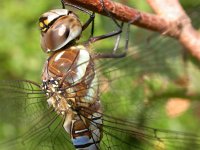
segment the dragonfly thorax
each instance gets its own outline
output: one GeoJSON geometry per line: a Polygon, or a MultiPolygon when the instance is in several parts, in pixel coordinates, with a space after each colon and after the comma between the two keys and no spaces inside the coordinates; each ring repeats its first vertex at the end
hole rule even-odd
{"type": "Polygon", "coordinates": [[[93,60],[88,51],[86,47],[80,45],[78,46],[73,46],[61,51],[59,51],[55,53],[48,59],[46,65],[45,63],[44,70],[42,76],[42,80],[44,81],[48,81],[52,79],[56,82],[51,82],[47,83],[48,85],[48,89],[46,89],[52,92],[62,93],[62,91],[65,98],[74,97],[72,98],[77,97],[75,98],[79,100],[76,100],[77,104],[80,103],[79,105],[84,105],[88,106],[88,104],[91,104],[95,102],[98,95],[98,85],[96,84],[97,80],[97,78],[95,72],[94,64],[93,60]]]}
{"type": "Polygon", "coordinates": [[[77,110],[82,107],[86,108],[90,108],[98,99],[98,91],[97,78],[95,72],[94,63],[92,57],[89,53],[87,48],[81,45],[76,46],[72,46],[68,48],[54,53],[47,61],[44,67],[44,70],[42,75],[42,79],[43,83],[42,87],[49,99],[47,100],[48,104],[54,108],[58,113],[63,114],[67,112],[70,109],[76,113],[76,109],[77,110]]]}

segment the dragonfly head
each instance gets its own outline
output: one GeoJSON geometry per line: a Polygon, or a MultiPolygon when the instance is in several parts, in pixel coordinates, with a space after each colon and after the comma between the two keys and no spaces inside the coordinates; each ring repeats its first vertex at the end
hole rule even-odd
{"type": "Polygon", "coordinates": [[[55,51],[59,50],[68,45],[70,45],[71,42],[76,41],[80,37],[82,30],[82,26],[79,19],[76,14],[73,13],[73,12],[66,9],[53,9],[55,10],[51,10],[43,14],[42,15],[39,19],[39,28],[41,32],[41,46],[44,52],[46,52],[46,53],[55,51]]]}

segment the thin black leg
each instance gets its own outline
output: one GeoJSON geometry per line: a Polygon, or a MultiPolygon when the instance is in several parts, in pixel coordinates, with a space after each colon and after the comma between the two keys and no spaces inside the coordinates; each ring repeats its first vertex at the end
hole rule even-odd
{"type": "Polygon", "coordinates": [[[63,0],[61,0],[62,6],[64,10],[66,5],[72,7],[81,11],[89,15],[91,17],[83,24],[82,28],[83,32],[90,24],[91,23],[92,23],[91,34],[90,38],[91,36],[92,38],[94,31],[94,22],[95,14],[93,11],[92,13],[86,9],[83,8],[79,6],[68,3],[63,0]]]}
{"type": "Polygon", "coordinates": [[[118,35],[117,38],[115,45],[112,51],[112,53],[99,53],[95,54],[94,58],[118,58],[125,57],[128,49],[129,36],[129,32],[130,24],[140,19],[140,14],[134,18],[133,19],[132,21],[128,22],[128,24],[126,34],[126,39],[124,51],[120,54],[116,54],[117,50],[118,50],[121,36],[123,25],[123,23],[120,25],[116,20],[105,7],[103,0],[99,0],[103,9],[116,25],[117,27],[118,28],[114,31],[103,35],[93,37],[94,31],[94,22],[95,14],[94,12],[92,13],[86,9],[83,8],[66,2],[63,0],[61,0],[61,2],[64,9],[66,5],[72,7],[73,7],[85,13],[90,15],[90,18],[85,22],[83,26],[83,30],[85,30],[92,22],[91,33],[89,40],[88,39],[87,43],[93,43],[97,41],[112,37],[118,35]]]}
{"type": "Polygon", "coordinates": [[[64,0],[61,0],[62,8],[65,9],[65,5],[64,2],[65,4],[64,0]]]}
{"type": "Polygon", "coordinates": [[[98,58],[120,58],[125,57],[128,49],[129,36],[130,24],[132,24],[134,22],[139,20],[141,16],[140,15],[139,13],[134,19],[128,22],[126,34],[126,40],[125,45],[124,52],[123,52],[120,54],[116,54],[116,52],[119,46],[120,39],[123,26],[123,22],[120,26],[119,24],[116,20],[107,10],[104,5],[104,4],[103,0],[100,0],[102,6],[104,10],[113,21],[116,25],[119,28],[116,31],[108,33],[109,34],[102,35],[95,37],[90,38],[89,42],[93,43],[94,42],[98,41],[99,40],[105,39],[113,36],[118,35],[115,45],[112,51],[112,53],[98,53],[93,57],[98,58]]]}
{"type": "MultiPolygon", "coordinates": [[[[91,32],[90,38],[93,37],[94,33],[94,20],[95,22],[94,18],[92,21],[91,32]]],[[[95,19],[95,13],[93,11],[94,17],[95,19]]]]}
{"type": "Polygon", "coordinates": [[[106,34],[94,37],[91,37],[88,42],[93,43],[99,40],[105,39],[110,37],[118,35],[122,32],[122,28],[112,15],[108,12],[110,11],[106,11],[108,10],[105,8],[103,0],[100,0],[101,5],[103,9],[107,14],[113,21],[116,25],[117,27],[116,31],[111,32],[106,34]]]}
{"type": "MultiPolygon", "coordinates": [[[[113,47],[112,53],[96,53],[94,57],[98,59],[101,58],[121,58],[126,56],[128,50],[129,34],[130,24],[134,21],[130,21],[127,26],[126,35],[126,39],[125,43],[124,52],[120,53],[121,54],[116,54],[117,50],[119,47],[119,45],[121,34],[118,35],[114,48],[113,47]]],[[[123,26],[123,22],[122,25],[120,26],[123,26]]]]}

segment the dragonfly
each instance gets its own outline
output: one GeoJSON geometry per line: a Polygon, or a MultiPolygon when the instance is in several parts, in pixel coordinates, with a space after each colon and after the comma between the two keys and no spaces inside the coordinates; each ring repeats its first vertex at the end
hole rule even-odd
{"type": "MultiPolygon", "coordinates": [[[[119,45],[123,24],[119,25],[110,14],[105,10],[103,1],[101,1],[102,6],[111,19],[117,26],[118,30],[102,36],[93,37],[94,26],[93,26],[94,14],[78,6],[71,5],[63,2],[63,7],[66,5],[74,7],[90,15],[90,18],[82,26],[78,17],[72,12],[64,8],[49,11],[43,14],[39,20],[39,24],[41,32],[41,46],[44,52],[51,54],[44,65],[42,76],[42,83],[38,83],[28,80],[2,81],[0,85],[1,105],[0,107],[1,121],[10,125],[10,131],[13,127],[16,129],[4,138],[11,140],[0,141],[0,149],[42,149],[48,150],[57,149],[61,150],[68,149],[168,149],[187,148],[192,145],[198,149],[199,145],[199,136],[194,134],[163,129],[147,126],[148,122],[143,118],[148,118],[153,124],[158,121],[151,116],[154,107],[159,107],[165,102],[161,96],[160,101],[151,102],[150,100],[142,101],[141,94],[135,94],[141,92],[139,88],[134,88],[133,82],[135,74],[148,82],[147,75],[152,73],[159,74],[163,73],[164,75],[172,69],[176,69],[177,63],[185,63],[181,61],[176,62],[174,57],[180,57],[179,52],[173,51],[163,51],[157,43],[161,43],[170,42],[165,39],[155,39],[147,42],[147,46],[143,45],[145,50],[141,51],[136,48],[125,57],[128,49],[129,25],[126,30],[126,34],[125,51],[119,54],[116,51],[119,45]],[[116,43],[112,53],[92,53],[90,49],[91,43],[117,35],[116,43]],[[81,45],[75,43],[80,37],[81,32],[88,27],[91,22],[92,24],[91,35],[88,41],[81,45]],[[163,57],[159,59],[161,54],[168,58],[172,56],[173,64],[172,68],[168,68],[167,62],[163,57]],[[138,104],[132,101],[139,99],[138,104]],[[134,89],[128,91],[127,88],[134,89]]],[[[150,95],[149,99],[158,99],[163,90],[161,90],[154,95],[150,95]]],[[[184,83],[174,80],[171,86],[176,83],[181,84],[184,83]]],[[[168,81],[164,78],[166,84],[163,88],[164,92],[168,81]]],[[[171,78],[175,78],[178,73],[173,76],[170,72],[171,78]]],[[[183,92],[183,87],[177,90],[183,92]]],[[[171,49],[170,46],[165,49],[171,49]]]]}

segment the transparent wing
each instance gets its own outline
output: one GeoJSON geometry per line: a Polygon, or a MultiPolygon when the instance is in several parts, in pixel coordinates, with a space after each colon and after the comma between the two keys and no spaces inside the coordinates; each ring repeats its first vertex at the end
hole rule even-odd
{"type": "MultiPolygon", "coordinates": [[[[191,134],[185,132],[196,132],[198,128],[198,118],[194,113],[199,106],[198,101],[193,101],[199,98],[198,93],[192,95],[188,95],[188,83],[187,79],[188,75],[186,62],[184,58],[184,53],[178,43],[166,38],[162,38],[153,37],[152,39],[143,41],[131,48],[127,57],[120,59],[110,59],[97,61],[96,73],[99,79],[96,83],[101,88],[100,97],[103,109],[102,117],[103,119],[103,137],[101,143],[101,149],[178,149],[176,148],[186,149],[191,145],[197,149],[199,148],[199,135],[191,134]],[[167,114],[166,107],[168,100],[174,98],[178,98],[187,99],[190,106],[186,111],[179,116],[174,118],[167,114]],[[190,120],[193,121],[194,126],[190,128],[190,120]]],[[[2,125],[0,127],[1,132],[0,149],[33,149],[50,150],[57,149],[61,150],[70,149],[75,149],[71,143],[70,136],[64,131],[63,126],[64,119],[54,112],[54,110],[48,107],[47,98],[41,89],[40,85],[31,81],[22,80],[20,81],[1,81],[0,86],[0,112],[2,125]]],[[[84,117],[84,114],[89,113],[86,109],[82,108],[85,113],[80,115],[84,117]]],[[[95,125],[99,126],[95,122],[91,121],[95,125]]]]}
{"type": "Polygon", "coordinates": [[[199,124],[199,117],[197,113],[199,106],[198,100],[200,95],[197,91],[194,95],[189,93],[193,90],[189,88],[193,84],[193,80],[189,80],[191,74],[188,71],[191,66],[188,65],[190,61],[186,59],[184,49],[176,42],[169,38],[162,38],[154,36],[150,41],[146,40],[135,46],[129,49],[129,53],[127,57],[122,59],[116,59],[100,60],[97,70],[100,74],[98,83],[102,91],[100,99],[101,99],[103,107],[103,139],[102,146],[106,149],[130,149],[131,146],[134,149],[178,149],[176,148],[186,149],[193,144],[198,150],[199,146],[199,136],[197,131],[199,124]],[[192,126],[189,122],[196,120],[192,126]],[[186,132],[193,132],[197,134],[189,134],[186,132]],[[178,105],[183,108],[180,112],[178,105]],[[170,102],[174,102],[172,107],[170,106],[170,102]]]}
{"type": "MultiPolygon", "coordinates": [[[[101,143],[101,149],[175,149],[177,148],[186,149],[192,144],[197,150],[199,147],[199,136],[194,134],[189,134],[185,132],[197,132],[198,126],[197,116],[193,112],[198,109],[199,104],[193,100],[200,98],[197,92],[195,95],[188,95],[187,88],[188,88],[187,77],[187,66],[184,57],[184,53],[179,45],[172,40],[165,38],[164,39],[154,37],[149,41],[144,41],[130,49],[128,56],[122,59],[110,59],[97,61],[96,73],[99,79],[96,83],[101,88],[100,97],[103,109],[102,117],[103,119],[103,137],[101,143]],[[187,110],[178,117],[174,118],[167,114],[166,107],[168,100],[173,97],[188,99],[190,106],[187,110]],[[195,125],[191,128],[188,119],[193,121],[195,125]]],[[[47,99],[40,87],[40,85],[31,81],[22,80],[20,81],[1,81],[0,86],[0,97],[1,103],[0,108],[1,122],[3,123],[0,128],[1,130],[1,140],[0,149],[33,149],[50,150],[57,149],[61,150],[68,149],[75,149],[71,143],[70,136],[64,131],[63,126],[64,119],[54,112],[54,110],[48,106],[47,99]]],[[[88,110],[84,110],[85,113],[89,113],[88,110]]],[[[81,116],[85,117],[84,114],[80,113],[81,116]]]]}
{"type": "Polygon", "coordinates": [[[48,107],[47,100],[45,93],[40,89],[40,85],[31,81],[23,80],[17,81],[0,81],[0,99],[1,103],[0,108],[0,116],[1,124],[0,129],[1,133],[0,140],[0,149],[6,149],[4,150],[15,149],[20,149],[18,150],[29,149],[49,150],[56,149],[68,149],[72,148],[71,142],[69,142],[69,138],[67,134],[63,130],[62,125],[64,120],[56,114],[53,109],[48,107]]]}
{"type": "MultiPolygon", "coordinates": [[[[166,38],[162,38],[153,35],[144,40],[140,40],[140,33],[136,33],[130,42],[137,41],[132,43],[127,57],[120,59],[103,59],[97,61],[96,72],[99,79],[97,83],[101,90],[100,97],[103,109],[102,117],[103,119],[103,137],[101,143],[101,149],[156,149],[188,149],[199,149],[199,119],[198,110],[200,106],[198,100],[200,97],[198,91],[193,92],[193,82],[191,76],[190,60],[187,60],[185,53],[182,47],[172,39],[166,38]],[[169,101],[175,99],[185,99],[188,103],[187,109],[182,113],[170,115],[166,107],[169,101]],[[186,132],[193,132],[197,134],[190,134],[186,132]]],[[[0,149],[8,150],[13,149],[25,150],[29,149],[48,150],[60,149],[58,150],[74,149],[69,136],[64,130],[62,126],[64,121],[62,117],[58,116],[51,107],[49,108],[45,94],[41,89],[39,84],[24,79],[19,81],[0,81],[0,149]]],[[[81,112],[81,116],[86,117],[81,112]]],[[[89,111],[84,110],[85,114],[89,111]]],[[[179,106],[179,103],[174,104],[179,106]]],[[[176,108],[170,110],[178,109],[176,108]]]]}
{"type": "MultiPolygon", "coordinates": [[[[102,131],[103,133],[103,137],[101,143],[101,148],[99,149],[111,149],[115,150],[130,149],[151,150],[155,149],[162,150],[169,149],[167,150],[184,149],[188,149],[192,144],[194,149],[198,149],[200,145],[200,137],[196,134],[187,133],[169,130],[165,130],[143,126],[140,124],[118,118],[114,118],[110,116],[108,116],[104,114],[98,113],[103,116],[103,127],[102,131]]],[[[100,125],[90,119],[93,125],[99,126],[100,125]]],[[[84,114],[91,112],[87,109],[85,109],[84,114]]],[[[84,117],[82,113],[81,115],[84,117]]]]}

